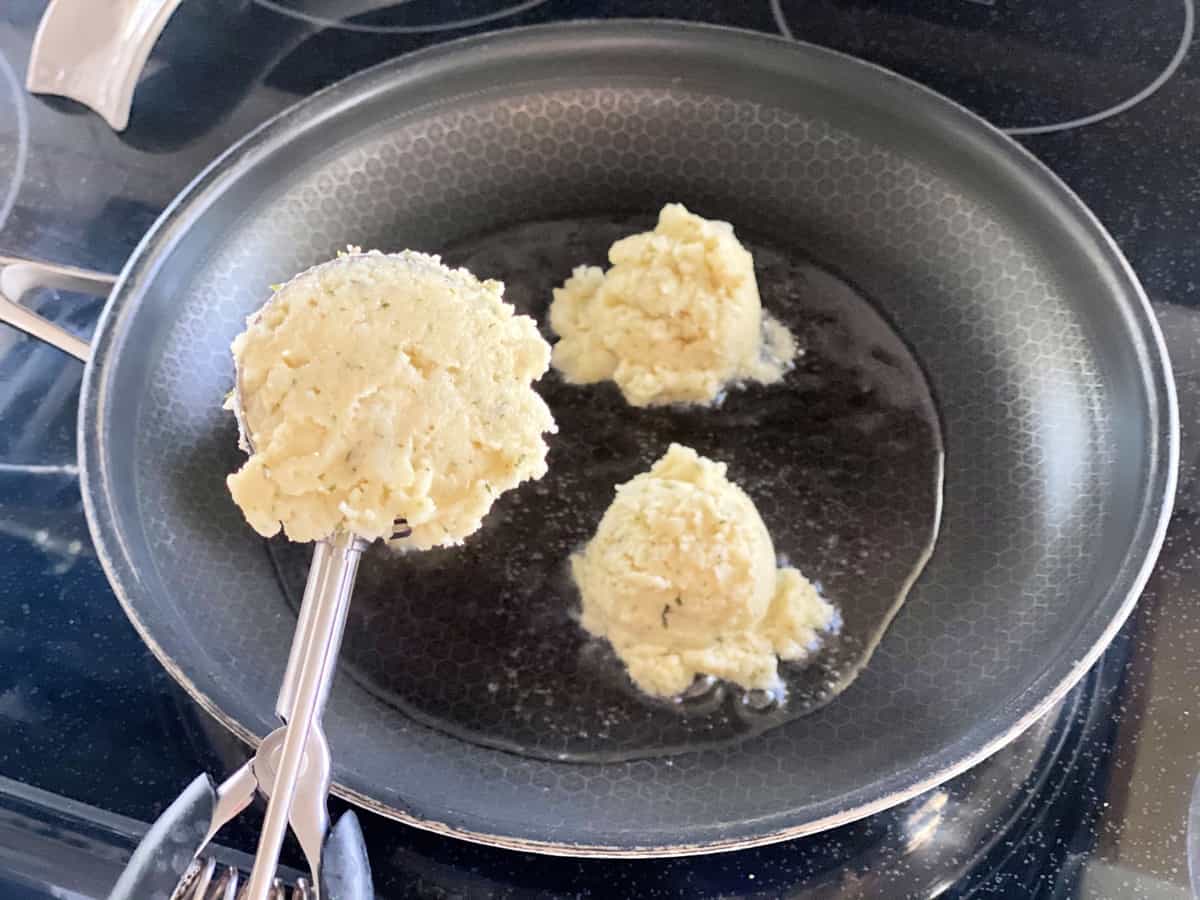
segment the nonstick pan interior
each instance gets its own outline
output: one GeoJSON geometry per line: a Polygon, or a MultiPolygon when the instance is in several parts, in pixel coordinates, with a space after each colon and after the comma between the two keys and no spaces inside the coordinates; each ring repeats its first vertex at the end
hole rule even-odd
{"type": "MultiPolygon", "coordinates": [[[[1031,158],[963,110],[897,77],[831,52],[718,29],[644,24],[544,28],[469,41],[381,67],[320,94],[250,138],[189,189],[134,257],[105,315],[86,382],[80,433],[89,516],[111,578],[135,624],[165,664],[209,710],[246,738],[267,732],[295,617],[287,601],[288,553],[273,552],[245,526],[222,484],[239,459],[231,421],[218,407],[233,378],[227,344],[272,284],[350,244],[466,253],[479,238],[529,226],[631,223],[675,199],[733,223],[782,267],[809,268],[868,301],[920,366],[936,404],[946,460],[941,537],[931,560],[868,666],[848,690],[820,710],[735,742],[612,760],[557,760],[543,749],[521,754],[414,718],[385,696],[379,659],[347,657],[359,678],[340,677],[326,719],[340,792],[388,815],[480,840],[558,853],[696,853],[815,831],[886,806],[944,779],[1012,737],[1079,677],[1128,612],[1156,551],[1174,480],[1175,424],[1171,386],[1158,336],[1137,283],[1108,238],[1069,192],[1031,158]]],[[[763,294],[803,319],[805,295],[763,294]]],[[[910,513],[912,499],[879,504],[879,521],[910,513]]],[[[401,642],[404,617],[382,616],[401,642]]],[[[651,458],[664,448],[614,448],[651,458]]],[[[459,596],[428,597],[453,609],[459,596]]],[[[505,549],[518,568],[523,546],[505,549]]]]}
{"type": "MultiPolygon", "coordinates": [[[[943,457],[934,403],[917,361],[872,306],[847,283],[794,252],[742,234],[753,253],[764,306],[789,327],[805,352],[781,384],[739,386],[713,407],[630,408],[613,384],[580,388],[551,373],[538,385],[557,422],[544,479],[499,498],[481,531],[462,546],[413,555],[372,547],[359,578],[342,652],[344,668],[369,690],[407,715],[472,742],[556,761],[608,762],[732,745],[830,703],[858,674],[930,553],[938,521],[943,457]],[[777,554],[809,574],[840,611],[837,625],[806,664],[782,666],[786,700],[713,682],[695,684],[683,702],[657,701],[637,692],[606,642],[590,638],[579,626],[579,598],[570,575],[569,556],[592,536],[618,485],[648,468],[674,440],[725,463],[765,518],[777,554]]],[[[477,235],[445,247],[447,260],[505,281],[514,307],[546,324],[552,290],[582,261],[602,262],[615,239],[654,227],[654,217],[609,215],[534,222],[477,235]]],[[[271,540],[269,548],[292,607],[300,608],[312,547],[271,540]]],[[[670,628],[668,607],[660,626],[670,628]]]]}

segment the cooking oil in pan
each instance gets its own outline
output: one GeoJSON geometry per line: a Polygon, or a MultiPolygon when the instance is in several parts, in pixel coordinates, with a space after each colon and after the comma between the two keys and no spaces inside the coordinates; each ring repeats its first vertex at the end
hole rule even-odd
{"type": "MultiPolygon", "coordinates": [[[[781,384],[732,388],[717,407],[632,409],[611,384],[571,387],[552,372],[539,385],[560,427],[551,441],[548,476],[501,497],[480,531],[461,547],[408,555],[373,546],[362,563],[346,631],[341,664],[368,690],[420,722],[475,742],[543,758],[593,763],[673,753],[736,742],[814,711],[835,698],[867,660],[932,549],[940,508],[942,447],[935,407],[921,370],[901,339],[849,283],[798,254],[738,230],[753,255],[764,306],[791,329],[804,353],[781,384]],[[657,700],[638,693],[608,645],[585,634],[577,623],[579,598],[569,573],[568,556],[589,539],[613,496],[614,486],[649,468],[673,440],[729,465],[729,477],[754,499],[782,560],[801,569],[839,609],[840,621],[809,661],[779,667],[785,689],[777,695],[744,691],[712,679],[702,679],[680,700],[657,700]]],[[[607,247],[621,236],[652,227],[651,217],[612,217],[521,225],[443,250],[447,262],[506,282],[508,300],[544,324],[552,290],[580,263],[604,264],[607,247]]],[[[271,546],[291,601],[301,597],[308,552],[280,540],[271,546]]]]}

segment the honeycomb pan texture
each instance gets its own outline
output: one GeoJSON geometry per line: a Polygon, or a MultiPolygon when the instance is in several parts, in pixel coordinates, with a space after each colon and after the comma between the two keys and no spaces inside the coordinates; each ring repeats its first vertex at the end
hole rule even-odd
{"type": "Polygon", "coordinates": [[[416,722],[346,676],[338,678],[326,717],[339,792],[372,808],[430,828],[511,846],[575,853],[682,853],[749,844],[817,830],[883,808],[954,773],[1012,737],[1079,677],[1128,611],[1156,550],[1172,490],[1176,427],[1168,369],[1139,287],[1106,235],[1064,187],[1022,151],[957,107],[893,75],[828,51],[723,30],[675,25],[558,27],[476,39],[378,68],[323,92],[250,137],[190,188],[136,254],[103,319],[85,386],[80,435],[89,517],[112,581],[135,624],[170,671],[214,714],[248,740],[268,732],[294,620],[270,553],[243,523],[222,482],[239,461],[232,423],[218,406],[232,382],[228,343],[272,284],[350,244],[435,250],[524,223],[644,213],[677,199],[836,273],[873,302],[919,360],[940,410],[946,465],[942,535],[932,559],[872,660],[855,683],[828,707],[739,743],[672,755],[586,765],[506,752],[416,722]]]}

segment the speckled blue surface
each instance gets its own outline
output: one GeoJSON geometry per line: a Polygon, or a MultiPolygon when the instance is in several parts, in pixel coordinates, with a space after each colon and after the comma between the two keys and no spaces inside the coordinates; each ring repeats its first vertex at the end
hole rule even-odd
{"type": "MultiPolygon", "coordinates": [[[[1190,877],[1186,850],[1189,804],[1200,763],[1200,581],[1194,501],[1200,395],[1200,192],[1200,60],[1191,55],[1172,68],[1190,17],[1184,0],[1087,0],[1063,5],[1021,0],[745,0],[723,3],[546,0],[473,27],[430,31],[437,23],[495,13],[502,5],[488,0],[416,1],[356,17],[357,30],[323,27],[283,13],[339,6],[292,0],[184,3],[161,38],[136,97],[130,129],[116,136],[98,118],[64,101],[11,95],[0,78],[0,211],[24,145],[27,156],[10,216],[0,223],[0,252],[115,272],[162,207],[206,162],[252,127],[294,100],[351,72],[427,44],[484,29],[572,18],[657,15],[779,31],[875,60],[941,90],[1005,127],[1059,129],[1020,138],[1077,190],[1113,234],[1141,277],[1164,326],[1180,389],[1183,461],[1177,510],[1159,566],[1136,615],[1106,658],[1052,719],[976,772],[895,812],[838,832],[764,849],[689,860],[615,863],[544,859],[461,844],[370,818],[365,824],[381,893],[388,897],[677,896],[997,896],[1186,898],[1190,877]],[[1090,124],[1061,127],[1124,106],[1130,107],[1090,124]],[[1157,91],[1130,106],[1129,101],[1169,73],[1157,91]]],[[[99,897],[138,831],[202,768],[220,772],[238,762],[242,750],[190,707],[127,625],[90,547],[74,466],[74,423],[81,369],[64,356],[0,328],[0,896],[39,897],[45,884],[99,897]]],[[[20,77],[43,5],[39,0],[10,0],[0,11],[0,54],[20,77]]],[[[41,309],[85,334],[100,305],[83,297],[39,297],[41,309]]],[[[229,834],[230,844],[249,846],[245,829],[229,834]]]]}

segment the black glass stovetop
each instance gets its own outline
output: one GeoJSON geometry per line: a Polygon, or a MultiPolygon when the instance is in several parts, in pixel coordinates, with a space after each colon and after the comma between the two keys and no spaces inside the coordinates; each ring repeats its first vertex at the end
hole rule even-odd
{"type": "MultiPolygon", "coordinates": [[[[8,0],[0,6],[0,253],[116,272],[166,203],[213,157],[271,114],[341,77],[419,47],[490,29],[568,19],[650,16],[699,20],[762,30],[841,49],[900,71],[957,99],[1013,133],[1078,191],[1114,235],[1142,279],[1166,332],[1180,394],[1183,441],[1179,498],[1162,558],[1135,615],[1094,670],[1045,720],[980,767],[887,813],[833,832],[760,849],[678,860],[613,861],[542,858],[448,840],[368,816],[364,824],[381,897],[1070,897],[1186,900],[1200,884],[1200,527],[1194,508],[1200,396],[1200,57],[1189,54],[1196,17],[1192,0],[731,0],[721,3],[674,0],[406,0],[191,0],[180,5],[155,48],[136,93],[129,130],[117,136],[95,115],[67,101],[28,95],[20,88],[42,0],[8,0]]],[[[142,830],[198,771],[227,772],[247,753],[186,699],[138,640],[109,589],[87,535],[75,464],[74,429],[81,368],[64,356],[0,326],[0,897],[103,897],[142,830]]],[[[97,300],[47,293],[36,300],[41,311],[86,336],[100,308],[97,300]]],[[[233,853],[253,848],[253,821],[222,835],[233,853]]]]}

